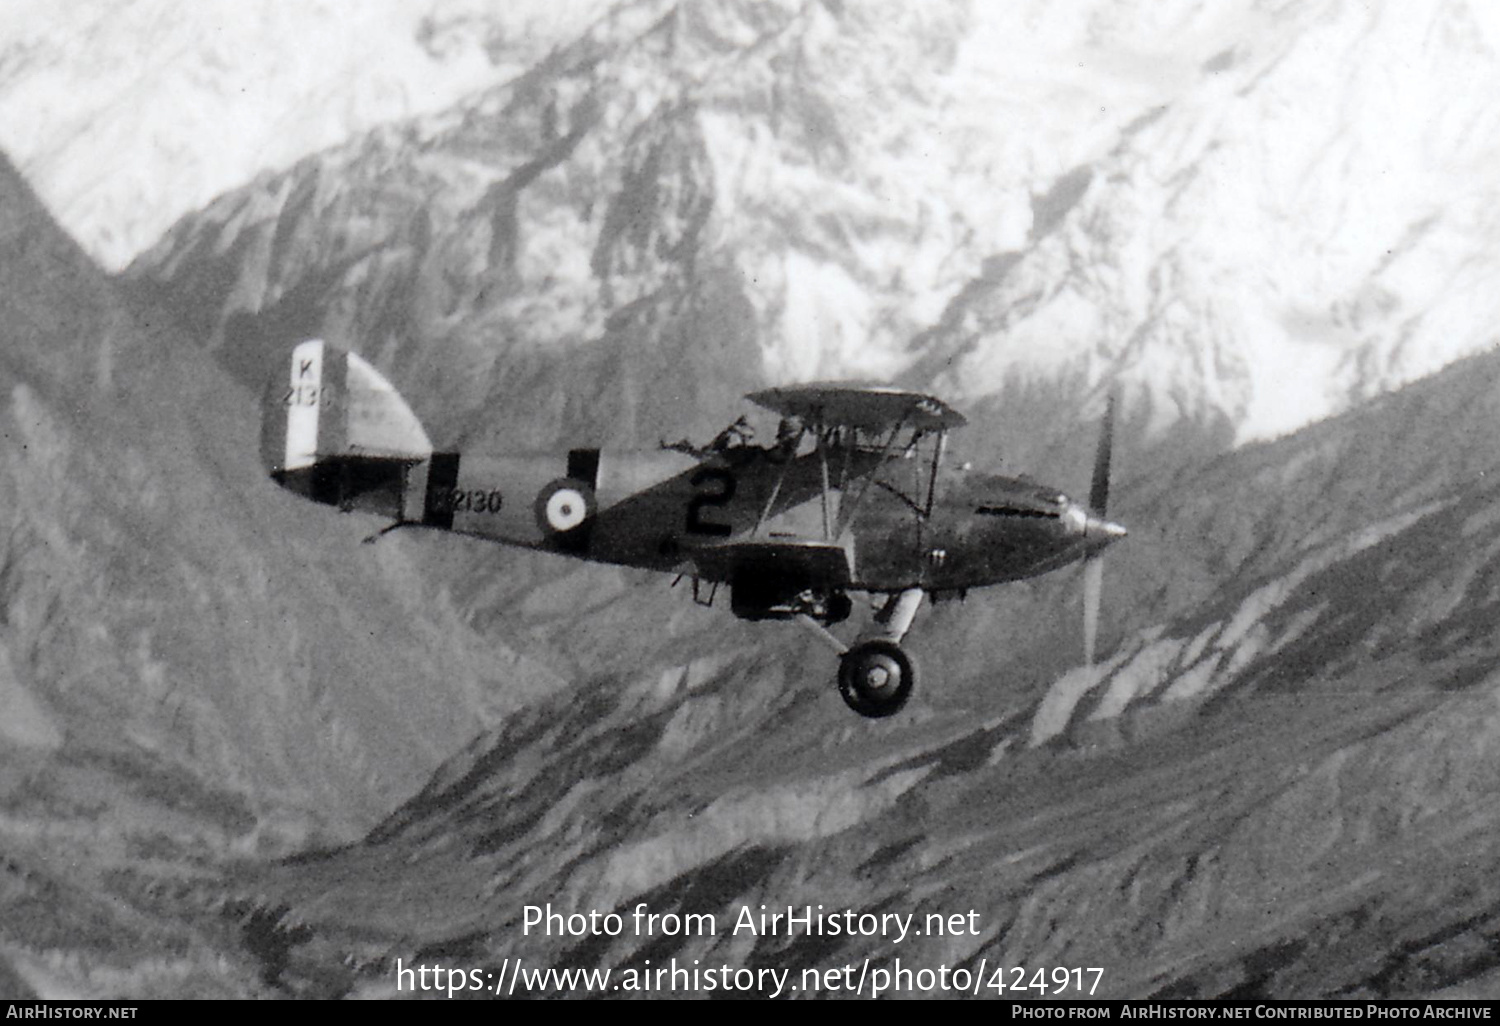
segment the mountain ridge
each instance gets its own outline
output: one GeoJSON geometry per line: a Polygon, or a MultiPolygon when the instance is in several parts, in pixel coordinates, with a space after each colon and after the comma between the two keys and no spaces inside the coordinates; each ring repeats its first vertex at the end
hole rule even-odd
{"type": "MultiPolygon", "coordinates": [[[[1089,23],[1032,8],[1005,14],[954,3],[913,12],[899,4],[835,11],[814,2],[775,5],[627,3],[516,81],[314,157],[181,223],[128,274],[204,297],[219,313],[204,335],[218,349],[226,316],[271,329],[260,309],[308,287],[324,295],[302,318],[374,356],[386,371],[421,364],[475,418],[527,387],[505,360],[557,362],[646,335],[641,360],[668,344],[649,323],[688,301],[726,309],[682,328],[700,339],[720,326],[747,325],[756,345],[731,357],[769,383],[831,377],[889,377],[963,401],[1038,412],[1023,396],[1070,377],[1095,393],[1106,380],[1132,393],[1154,440],[1180,419],[1244,442],[1294,428],[1490,344],[1486,274],[1494,199],[1467,169],[1500,146],[1500,125],[1464,100],[1495,74],[1491,17],[1459,3],[1436,13],[1326,1],[1269,13],[1252,4],[1216,13],[1184,0],[1154,15],[1190,52],[1157,52],[1162,86],[1143,70],[1160,41],[1111,6],[1089,23]],[[1039,113],[995,85],[1047,61],[1018,50],[1018,19],[1045,54],[1083,56],[1122,98],[1070,133],[1036,129],[1055,154],[982,129],[1003,117],[1031,127],[1039,113]],[[281,270],[219,256],[275,232],[277,240],[303,239],[281,270]],[[1422,100],[1446,92],[1449,80],[1466,83],[1435,127],[1422,100]],[[313,181],[328,195],[313,207],[281,204],[313,181]],[[1097,49],[1111,32],[1132,60],[1104,60],[1097,49]],[[982,62],[998,51],[1021,62],[1009,76],[982,62]],[[337,222],[350,215],[368,234],[349,240],[337,222]],[[1291,94],[1321,97],[1316,105],[1288,106],[1291,94]],[[1321,60],[1325,47],[1344,55],[1336,70],[1321,60]],[[1439,30],[1468,18],[1472,35],[1439,30]],[[425,199],[396,206],[395,192],[425,199]]],[[[583,419],[534,410],[485,433],[600,429],[583,419]]],[[[595,394],[590,405],[627,424],[650,396],[622,405],[595,394]]],[[[1045,102],[1078,104],[1033,85],[1045,102]]]]}

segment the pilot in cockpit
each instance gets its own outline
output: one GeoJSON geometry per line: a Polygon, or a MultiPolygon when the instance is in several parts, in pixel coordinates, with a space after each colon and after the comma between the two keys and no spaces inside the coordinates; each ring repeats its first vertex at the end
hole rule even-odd
{"type": "Polygon", "coordinates": [[[787,416],[780,419],[777,426],[776,441],[772,451],[779,457],[785,458],[795,455],[804,434],[804,426],[799,418],[787,416]]]}

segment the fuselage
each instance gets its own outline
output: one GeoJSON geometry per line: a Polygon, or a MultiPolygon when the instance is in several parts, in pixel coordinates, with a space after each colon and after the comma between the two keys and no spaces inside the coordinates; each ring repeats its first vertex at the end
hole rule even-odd
{"type": "Polygon", "coordinates": [[[590,448],[500,455],[435,451],[409,407],[375,369],[355,354],[310,339],[293,349],[287,375],[274,378],[268,389],[261,453],[268,471],[282,486],[317,502],[389,516],[402,525],[420,525],[608,563],[721,580],[781,576],[789,588],[804,578],[811,589],[956,591],[1033,576],[1086,556],[1125,532],[1057,492],[1023,480],[948,466],[941,460],[947,429],[963,419],[937,400],[896,390],[809,386],[755,394],[756,402],[801,421],[801,427],[777,433],[778,445],[752,445],[732,426],[704,450],[687,443],[633,451],[590,448]],[[834,546],[842,552],[835,566],[825,556],[834,546]],[[797,565],[779,569],[777,558],[797,565]]]}
{"type": "MultiPolygon", "coordinates": [[[[938,398],[888,386],[815,383],[762,390],[746,397],[780,417],[773,446],[754,445],[749,423],[742,417],[702,448],[687,441],[636,451],[581,448],[527,454],[438,451],[409,406],[368,360],[311,338],[298,344],[267,389],[260,452],[267,472],[281,487],[320,504],[391,518],[390,529],[420,526],[593,561],[694,576],[694,598],[701,582],[728,586],[731,613],[748,621],[796,619],[821,632],[840,653],[838,685],[845,702],[863,717],[887,717],[901,710],[912,690],[916,667],[900,646],[924,598],[1043,574],[1097,551],[1126,532],[1105,519],[1113,432],[1113,402],[1103,419],[1090,494],[1098,515],[1056,491],[1028,481],[944,464],[948,433],[966,419],[938,398]],[[889,592],[881,609],[851,645],[827,631],[854,611],[849,591],[889,592]]],[[[1094,561],[1085,577],[1085,658],[1091,662],[1097,626],[1102,564],[1094,561]]]]}
{"type": "Polygon", "coordinates": [[[868,451],[788,456],[768,448],[747,446],[701,456],[667,449],[626,451],[594,450],[489,457],[468,455],[433,464],[444,479],[427,482],[427,515],[444,528],[513,545],[565,553],[596,561],[660,571],[682,570],[696,546],[754,539],[830,539],[848,544],[852,557],[852,588],[890,592],[916,586],[937,592],[956,591],[1033,576],[1062,566],[1107,543],[1123,531],[1098,519],[1057,491],[1011,477],[940,466],[933,476],[926,460],[886,459],[868,451]]]}

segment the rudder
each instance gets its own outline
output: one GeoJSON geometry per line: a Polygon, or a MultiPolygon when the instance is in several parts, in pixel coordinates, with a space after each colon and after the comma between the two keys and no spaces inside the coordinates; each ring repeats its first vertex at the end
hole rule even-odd
{"type": "Polygon", "coordinates": [[[432,451],[431,443],[415,414],[385,378],[358,355],[316,339],[301,342],[291,352],[287,373],[274,375],[264,396],[261,453],[266,472],[282,487],[320,503],[408,520],[421,518],[432,451]]]}

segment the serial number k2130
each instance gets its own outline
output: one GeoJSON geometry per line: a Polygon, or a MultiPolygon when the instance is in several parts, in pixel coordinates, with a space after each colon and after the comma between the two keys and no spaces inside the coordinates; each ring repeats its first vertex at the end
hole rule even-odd
{"type": "Polygon", "coordinates": [[[503,497],[500,489],[468,489],[454,488],[441,492],[436,496],[433,504],[436,512],[445,513],[466,512],[495,514],[501,512],[503,497]]]}

